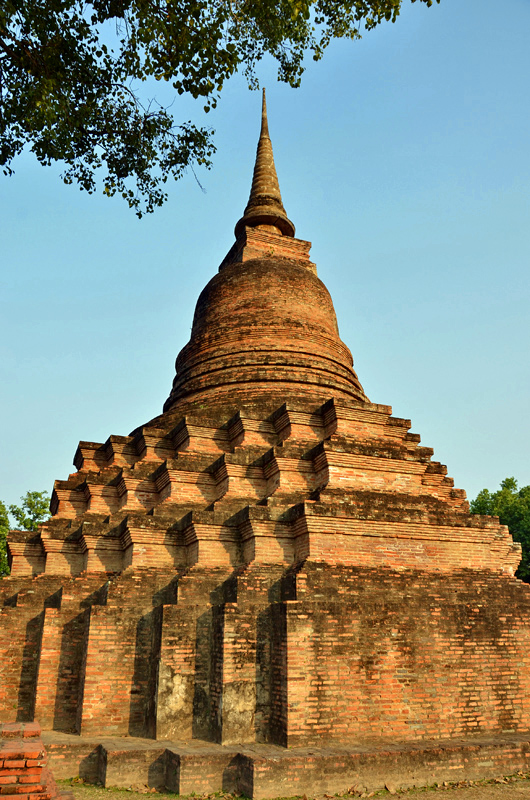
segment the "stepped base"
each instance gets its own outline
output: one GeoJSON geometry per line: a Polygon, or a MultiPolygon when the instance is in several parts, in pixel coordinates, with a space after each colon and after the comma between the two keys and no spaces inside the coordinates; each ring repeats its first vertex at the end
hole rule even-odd
{"type": "Polygon", "coordinates": [[[208,742],[165,742],[127,737],[105,738],[82,737],[45,731],[43,737],[54,774],[61,779],[79,776],[88,782],[124,788],[145,786],[169,790],[184,795],[222,791],[238,793],[257,800],[267,798],[342,793],[354,786],[372,791],[381,789],[389,782],[400,788],[430,785],[444,781],[486,779],[530,770],[530,733],[416,743],[389,743],[386,747],[354,746],[347,748],[284,748],[265,744],[227,747],[208,742]]]}

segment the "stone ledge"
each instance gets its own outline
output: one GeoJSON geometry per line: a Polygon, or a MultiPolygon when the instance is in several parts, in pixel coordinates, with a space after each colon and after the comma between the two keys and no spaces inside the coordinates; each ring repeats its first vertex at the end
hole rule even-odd
{"type": "Polygon", "coordinates": [[[228,747],[205,741],[175,742],[130,738],[90,738],[44,731],[43,737],[54,772],[58,778],[82,777],[88,782],[100,782],[107,786],[125,787],[145,785],[159,789],[165,788],[183,794],[223,791],[238,792],[256,800],[268,798],[346,792],[352,785],[363,786],[372,791],[382,789],[389,780],[399,788],[430,785],[444,781],[488,779],[530,769],[530,734],[508,734],[462,739],[407,743],[390,743],[375,748],[368,744],[343,747],[282,748],[274,745],[257,744],[228,747]]]}

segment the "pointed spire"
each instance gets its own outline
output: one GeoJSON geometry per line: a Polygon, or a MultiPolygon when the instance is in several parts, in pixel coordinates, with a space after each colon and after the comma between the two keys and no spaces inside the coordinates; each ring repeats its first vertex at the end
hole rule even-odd
{"type": "Polygon", "coordinates": [[[235,229],[236,238],[241,234],[245,226],[269,225],[275,227],[284,235],[293,237],[295,232],[294,225],[288,218],[284,209],[274,162],[273,151],[268,129],[265,89],[263,91],[261,132],[258,144],[251,191],[249,199],[243,216],[237,223],[235,229]]]}

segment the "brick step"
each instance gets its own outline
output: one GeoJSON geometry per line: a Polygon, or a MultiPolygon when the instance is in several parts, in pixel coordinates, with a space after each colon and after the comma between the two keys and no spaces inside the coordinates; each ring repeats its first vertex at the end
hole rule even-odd
{"type": "Polygon", "coordinates": [[[169,431],[149,426],[138,428],[131,437],[111,436],[104,444],[84,441],[80,442],[74,458],[74,464],[80,472],[100,471],[111,466],[130,467],[143,461],[155,462],[173,458],[181,452],[218,454],[224,452],[230,452],[241,445],[266,447],[278,442],[278,435],[273,424],[266,420],[253,418],[239,411],[236,415],[221,425],[207,418],[190,416],[183,418],[169,431]]]}
{"type": "MultiPolygon", "coordinates": [[[[130,437],[111,436],[105,444],[81,441],[74,462],[79,471],[66,481],[57,481],[52,499],[52,514],[67,517],[79,516],[87,511],[113,513],[124,507],[147,507],[167,497],[162,487],[171,482],[164,478],[164,471],[190,471],[178,457],[188,453],[202,461],[209,455],[235,453],[254,448],[265,448],[285,442],[292,452],[284,453],[284,458],[292,458],[296,449],[300,450],[331,436],[340,440],[352,440],[353,444],[367,452],[372,448],[376,456],[377,444],[384,449],[392,446],[409,459],[424,461],[432,452],[429,448],[417,448],[419,437],[408,432],[410,421],[390,417],[390,407],[370,404],[341,404],[331,400],[314,412],[284,404],[266,419],[260,419],[242,409],[228,421],[214,421],[202,416],[182,418],[170,431],[152,426],[139,427],[130,437]],[[161,473],[156,471],[156,465],[165,463],[161,473]]],[[[191,467],[192,472],[208,469],[202,464],[191,467]]]]}
{"type": "Polygon", "coordinates": [[[39,723],[18,723],[0,723],[0,796],[5,800],[55,800],[61,797],[65,800],[74,800],[72,792],[59,793],[55,780],[47,764],[47,755],[40,736],[41,732],[39,723]]]}
{"type": "Polygon", "coordinates": [[[370,438],[385,438],[419,443],[420,439],[419,435],[410,433],[411,420],[391,417],[392,410],[390,406],[368,403],[348,403],[342,400],[330,399],[320,409],[327,437],[333,434],[346,437],[353,437],[357,439],[370,438]]]}
{"type": "Polygon", "coordinates": [[[87,783],[101,783],[107,787],[142,789],[146,787],[172,791],[182,795],[221,792],[239,793],[254,800],[279,797],[343,794],[353,787],[370,792],[384,789],[386,784],[393,784],[397,790],[439,784],[445,781],[488,779],[530,770],[530,734],[442,740],[411,744],[394,741],[378,748],[369,745],[335,748],[283,748],[266,744],[238,747],[217,745],[207,742],[155,742],[143,739],[79,737],[43,732],[42,736],[54,774],[59,779],[81,776],[87,783]]]}
{"type": "MultiPolygon", "coordinates": [[[[66,525],[43,524],[40,537],[30,532],[12,540],[15,554],[14,575],[45,569],[46,573],[74,575],[84,572],[120,572],[129,567],[183,569],[196,563],[238,566],[253,560],[291,563],[313,557],[314,551],[295,546],[301,530],[288,527],[293,520],[290,508],[318,500],[322,507],[318,516],[330,518],[330,524],[322,522],[327,543],[317,558],[354,564],[359,556],[358,543],[350,538],[343,540],[336,552],[327,546],[333,543],[327,534],[337,530],[336,518],[367,520],[366,530],[374,521],[404,523],[388,533],[391,538],[418,539],[416,530],[406,526],[424,524],[423,539],[438,539],[442,550],[454,539],[449,529],[463,527],[484,528],[486,538],[480,539],[485,543],[494,535],[491,528],[499,525],[468,514],[465,493],[454,488],[441,465],[433,464],[433,470],[425,474],[425,464],[409,461],[397,461],[330,451],[318,445],[315,460],[282,458],[282,447],[269,449],[259,460],[263,466],[230,464],[228,454],[215,461],[215,474],[203,473],[205,485],[198,488],[192,473],[174,471],[173,476],[190,475],[194,497],[177,483],[175,494],[183,503],[166,502],[146,514],[138,510],[105,517],[98,515],[93,522],[86,515],[78,528],[66,525]],[[281,525],[241,527],[239,517],[247,508],[268,509],[267,521],[285,523],[281,525]],[[270,550],[255,550],[256,535],[265,536],[270,550]],[[366,469],[371,470],[371,492],[364,491],[366,469]],[[215,484],[218,488],[218,494],[210,487],[215,484]],[[249,534],[254,543],[248,547],[249,534]],[[434,529],[442,525],[443,532],[434,529]]],[[[436,568],[469,566],[468,560],[459,564],[460,554],[456,550],[436,568]]],[[[385,550],[381,560],[390,566],[399,564],[399,554],[394,558],[391,550],[385,550]]],[[[488,552],[484,549],[478,562],[495,569],[488,552]]],[[[354,536],[365,535],[357,525],[354,536]]],[[[357,563],[366,564],[367,551],[357,563]]],[[[168,471],[164,463],[158,469],[168,471]]]]}
{"type": "MultiPolygon", "coordinates": [[[[386,438],[365,438],[361,439],[351,436],[342,436],[334,434],[327,439],[317,444],[312,450],[310,454],[313,459],[320,453],[339,454],[361,456],[374,456],[381,459],[415,461],[427,464],[434,452],[432,448],[419,446],[416,442],[398,441],[386,438]]],[[[448,470],[441,465],[442,469],[448,470]]]]}
{"type": "MultiPolygon", "coordinates": [[[[195,508],[206,508],[221,503],[235,513],[238,500],[241,507],[283,495],[285,503],[310,497],[324,489],[351,493],[363,490],[368,480],[373,490],[429,497],[443,501],[448,509],[467,510],[464,492],[455,489],[444,465],[431,461],[432,449],[418,446],[419,437],[409,433],[409,421],[391,417],[389,407],[369,404],[345,404],[330,401],[312,413],[285,404],[265,419],[258,419],[243,409],[226,422],[197,417],[184,417],[170,430],[145,426],[128,437],[112,437],[103,445],[84,443],[87,455],[76,462],[86,472],[72,475],[67,481],[57,481],[53,504],[56,515],[89,520],[91,513],[101,520],[110,514],[109,529],[129,512],[152,513],[161,505],[195,508]],[[99,472],[88,471],[90,452],[91,463],[99,472]]],[[[33,559],[36,569],[44,556],[37,552],[38,544],[26,542],[24,554],[28,563],[33,559]]],[[[118,554],[115,568],[110,555],[102,566],[106,569],[120,569],[118,554]]],[[[77,571],[84,568],[77,557],[77,571]]],[[[81,553],[87,549],[80,541],[81,553]]]]}
{"type": "MultiPolygon", "coordinates": [[[[0,680],[0,718],[4,721],[32,721],[36,715],[45,726],[71,732],[79,730],[86,665],[86,654],[92,616],[98,617],[97,609],[109,609],[108,617],[114,618],[116,606],[125,609],[132,603],[134,624],[141,624],[141,616],[152,612],[153,606],[176,601],[175,571],[168,574],[161,570],[151,573],[147,570],[140,573],[129,573],[119,577],[119,585],[101,575],[89,575],[77,579],[67,578],[58,588],[58,578],[45,576],[35,578],[23,589],[6,598],[8,604],[0,608],[0,661],[2,665],[0,680]]],[[[113,630],[120,642],[121,630],[113,630]]],[[[138,644],[133,636],[132,644],[133,650],[138,644]]],[[[2,584],[12,581],[8,577],[2,584]]],[[[131,610],[123,612],[131,616],[131,610]]]]}

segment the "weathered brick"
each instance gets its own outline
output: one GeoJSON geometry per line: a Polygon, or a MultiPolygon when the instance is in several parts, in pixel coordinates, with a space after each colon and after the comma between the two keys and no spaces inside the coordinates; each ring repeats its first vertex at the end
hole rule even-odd
{"type": "MultiPolygon", "coordinates": [[[[179,777],[167,778],[175,790],[217,791],[230,782],[263,793],[284,775],[294,794],[310,791],[298,775],[313,770],[311,757],[260,764],[239,748],[266,743],[286,747],[337,746],[400,743],[402,760],[424,741],[471,741],[474,737],[522,735],[530,729],[530,588],[514,578],[521,550],[497,519],[470,515],[467,500],[406,420],[392,416],[390,407],[369,402],[354,370],[350,351],[340,339],[332,301],[309,259],[310,243],[294,238],[294,228],[283,208],[265,121],[250,199],[236,230],[236,242],[197,301],[190,341],[177,357],[175,380],[162,414],[126,436],[112,436],[104,443],[81,441],[74,459],[77,472],[55,483],[50,519],[35,532],[13,531],[8,538],[13,574],[0,582],[1,750],[4,770],[45,766],[36,724],[16,721],[39,719],[44,729],[87,736],[200,740],[238,748],[232,764],[224,751],[198,757],[183,751],[166,757],[179,777]]],[[[97,748],[83,754],[90,777],[98,780],[106,765],[121,758],[97,748]]],[[[319,768],[345,775],[347,756],[319,756],[319,768]]],[[[42,800],[55,792],[44,768],[34,793],[42,800]]],[[[461,770],[463,758],[446,755],[447,770],[461,770]]],[[[17,776],[21,793],[33,773],[17,776]]],[[[56,762],[70,763],[58,746],[56,762]]],[[[152,768],[160,785],[161,764],[152,768]]],[[[525,747],[516,746],[518,764],[525,747]]]]}

